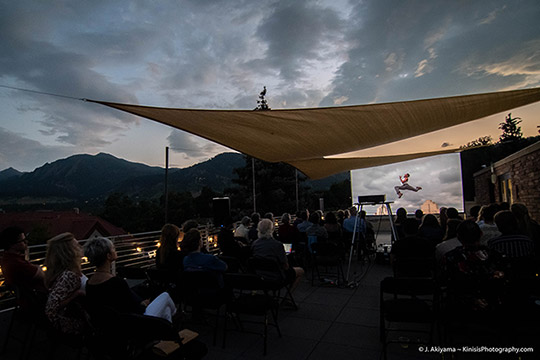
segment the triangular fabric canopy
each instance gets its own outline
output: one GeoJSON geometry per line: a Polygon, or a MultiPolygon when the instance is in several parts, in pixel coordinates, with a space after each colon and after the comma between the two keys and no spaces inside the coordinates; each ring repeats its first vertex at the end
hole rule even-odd
{"type": "Polygon", "coordinates": [[[262,111],[242,110],[202,110],[153,107],[88,100],[163,123],[199,136],[265,161],[289,163],[311,178],[321,178],[343,171],[381,165],[451,152],[456,152],[456,148],[422,149],[411,154],[398,153],[394,155],[371,153],[369,149],[464,123],[535,102],[540,101],[540,88],[401,102],[338,107],[262,111]],[[342,158],[327,157],[365,149],[367,156],[342,158]]]}

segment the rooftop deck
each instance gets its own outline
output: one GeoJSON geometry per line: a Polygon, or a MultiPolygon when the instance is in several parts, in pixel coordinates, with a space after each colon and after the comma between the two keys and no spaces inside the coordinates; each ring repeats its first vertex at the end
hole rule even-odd
{"type": "MultiPolygon", "coordinates": [[[[357,286],[339,287],[317,284],[311,286],[311,272],[307,270],[306,275],[294,293],[294,297],[298,305],[298,310],[282,307],[279,313],[279,324],[283,336],[279,338],[274,328],[270,327],[268,335],[268,354],[263,356],[263,341],[261,335],[231,330],[227,332],[226,348],[221,347],[221,331],[218,337],[216,346],[212,346],[213,334],[212,327],[206,324],[186,322],[185,326],[200,333],[200,338],[208,347],[208,353],[205,359],[303,359],[307,360],[322,359],[382,359],[382,347],[379,337],[379,291],[381,279],[392,275],[390,264],[364,263],[353,261],[349,279],[356,281],[357,286]]],[[[485,358],[507,359],[507,355],[482,354],[457,354],[421,353],[416,345],[403,343],[388,345],[388,359],[423,359],[464,358],[468,359],[485,358]]],[[[38,334],[29,355],[29,359],[41,359],[47,346],[44,334],[38,334]]],[[[5,353],[0,358],[7,360],[17,359],[20,351],[19,343],[10,339],[5,353]]],[[[4,339],[10,312],[0,313],[0,342],[4,339]]],[[[62,348],[57,353],[57,359],[77,359],[76,352],[68,348],[62,348]]],[[[528,354],[510,355],[512,359],[532,359],[539,354],[528,354]]],[[[262,333],[262,325],[256,324],[245,327],[262,333]]],[[[387,242],[389,234],[379,236],[378,242],[387,242]]],[[[526,343],[533,347],[534,340],[530,340],[526,343]]],[[[477,346],[489,345],[480,341],[477,346]]],[[[234,328],[230,320],[228,328],[234,328]]],[[[538,336],[530,333],[532,339],[538,336]]],[[[540,348],[536,347],[537,353],[540,348]]]]}

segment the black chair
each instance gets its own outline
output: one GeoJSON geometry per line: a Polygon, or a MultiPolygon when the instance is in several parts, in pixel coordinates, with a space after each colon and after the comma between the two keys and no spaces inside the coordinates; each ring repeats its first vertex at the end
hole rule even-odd
{"type": "Polygon", "coordinates": [[[409,340],[409,343],[424,344],[431,344],[437,317],[438,301],[437,289],[435,283],[432,279],[412,278],[401,278],[387,277],[380,283],[380,339],[383,345],[383,353],[385,360],[387,353],[387,345],[390,343],[400,343],[404,340],[396,339],[388,339],[389,332],[417,333],[429,335],[429,339],[417,341],[409,340]],[[425,324],[430,329],[422,329],[417,326],[410,326],[412,325],[425,324]]]}
{"type": "Polygon", "coordinates": [[[218,258],[227,264],[227,273],[233,273],[244,272],[244,267],[239,259],[235,257],[222,255],[219,255],[218,258]]]}
{"type": "Polygon", "coordinates": [[[181,290],[181,296],[184,304],[191,307],[193,316],[197,316],[202,315],[203,309],[215,310],[216,322],[214,328],[213,344],[216,344],[218,330],[219,326],[220,310],[231,298],[231,293],[230,289],[225,288],[223,283],[222,274],[208,271],[184,271],[180,274],[179,287],[181,290]]]}
{"type": "Polygon", "coordinates": [[[283,303],[286,299],[290,302],[292,307],[296,310],[298,308],[293,296],[292,296],[290,284],[285,276],[285,273],[278,262],[270,259],[255,257],[248,258],[248,265],[251,272],[261,277],[265,282],[268,289],[271,289],[275,297],[279,299],[283,303]],[[285,295],[281,296],[281,290],[285,290],[285,295]]]}
{"type": "MultiPolygon", "coordinates": [[[[227,314],[236,315],[243,331],[242,323],[239,318],[239,314],[246,314],[264,317],[264,331],[262,335],[264,344],[263,355],[267,354],[267,337],[269,324],[276,327],[279,337],[282,336],[277,320],[279,303],[275,297],[270,294],[273,288],[268,288],[268,283],[261,277],[255,274],[248,274],[230,273],[225,275],[225,279],[227,286],[233,290],[234,296],[227,306],[227,314]],[[268,318],[270,312],[274,323],[269,323],[268,318]]],[[[223,343],[223,347],[225,347],[225,341],[226,323],[225,321],[223,343]]]]}
{"type": "Polygon", "coordinates": [[[342,266],[342,255],[339,250],[338,245],[332,242],[319,242],[311,244],[313,267],[311,281],[311,285],[313,286],[316,272],[318,280],[321,280],[321,275],[336,275],[336,283],[337,285],[345,283],[345,277],[342,266]],[[335,273],[330,273],[328,268],[334,268],[336,269],[335,273]],[[321,272],[319,267],[324,267],[326,271],[321,272]]]}
{"type": "Polygon", "coordinates": [[[150,292],[152,298],[164,292],[168,292],[171,296],[175,303],[179,303],[181,299],[180,293],[177,284],[179,278],[177,273],[171,272],[170,270],[157,268],[158,267],[151,267],[146,270],[146,275],[148,280],[150,292]]]}
{"type": "Polygon", "coordinates": [[[393,259],[392,265],[394,276],[395,278],[402,277],[407,278],[411,277],[418,278],[428,278],[433,279],[435,275],[435,261],[433,256],[429,257],[397,257],[393,259]]]}

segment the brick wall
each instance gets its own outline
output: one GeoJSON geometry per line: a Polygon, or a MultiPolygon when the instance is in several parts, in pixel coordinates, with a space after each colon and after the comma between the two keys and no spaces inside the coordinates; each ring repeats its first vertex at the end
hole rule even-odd
{"type": "Polygon", "coordinates": [[[482,205],[492,202],[490,196],[493,197],[495,202],[501,202],[500,180],[502,176],[508,175],[512,183],[513,202],[519,202],[525,204],[529,210],[531,217],[537,221],[540,221],[540,141],[493,164],[493,173],[497,178],[494,184],[491,183],[492,179],[492,173],[490,168],[483,169],[474,174],[475,186],[475,200],[477,204],[482,205]]]}

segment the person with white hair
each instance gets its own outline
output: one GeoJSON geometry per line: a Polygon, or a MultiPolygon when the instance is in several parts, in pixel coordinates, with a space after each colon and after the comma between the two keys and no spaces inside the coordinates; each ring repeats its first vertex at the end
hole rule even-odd
{"type": "Polygon", "coordinates": [[[245,239],[246,243],[249,239],[249,226],[251,221],[250,217],[246,216],[244,216],[241,221],[241,223],[235,230],[234,235],[236,238],[240,238],[245,239]]]}
{"type": "Polygon", "coordinates": [[[117,254],[113,244],[108,238],[98,237],[87,242],[84,249],[84,253],[90,263],[97,268],[86,284],[86,290],[88,302],[95,308],[102,307],[108,307],[120,313],[133,313],[163,318],[171,322],[176,312],[176,307],[173,300],[167,292],[162,293],[151,302],[148,299],[144,300],[132,291],[125,280],[119,277],[114,276],[111,272],[111,264],[117,260],[117,254]]]}
{"type": "Polygon", "coordinates": [[[252,253],[255,258],[261,258],[276,261],[282,269],[285,278],[288,283],[291,284],[291,292],[295,289],[304,273],[303,269],[299,267],[292,267],[290,266],[282,243],[273,238],[274,224],[270,219],[262,219],[258,225],[258,238],[252,245],[252,253]]]}

